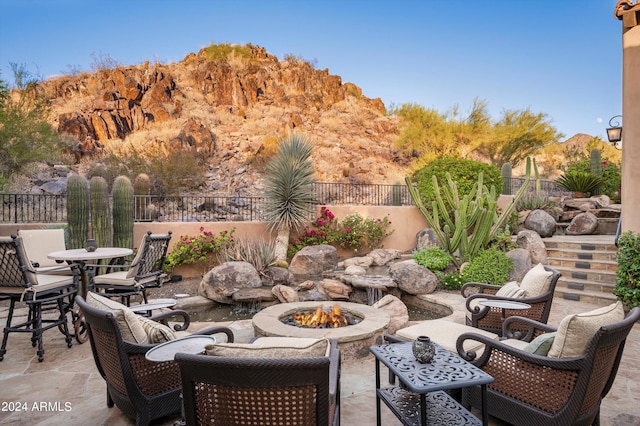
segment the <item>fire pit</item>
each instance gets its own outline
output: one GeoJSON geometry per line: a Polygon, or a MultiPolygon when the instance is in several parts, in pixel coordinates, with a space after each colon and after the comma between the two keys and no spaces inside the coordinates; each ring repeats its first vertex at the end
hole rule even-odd
{"type": "Polygon", "coordinates": [[[321,303],[314,311],[308,312],[296,312],[281,319],[282,322],[289,325],[306,328],[337,328],[356,324],[360,322],[361,318],[350,314],[342,312],[338,304],[334,304],[332,311],[324,311],[321,303]]]}
{"type": "Polygon", "coordinates": [[[343,359],[367,356],[369,346],[381,343],[383,335],[389,324],[390,318],[387,312],[370,306],[347,302],[296,302],[279,304],[263,309],[255,315],[252,320],[256,336],[329,338],[338,340],[343,359]],[[339,327],[329,327],[315,328],[303,327],[292,324],[288,318],[293,318],[293,314],[313,314],[319,310],[333,313],[335,304],[343,314],[354,317],[355,324],[349,324],[339,327]]]}

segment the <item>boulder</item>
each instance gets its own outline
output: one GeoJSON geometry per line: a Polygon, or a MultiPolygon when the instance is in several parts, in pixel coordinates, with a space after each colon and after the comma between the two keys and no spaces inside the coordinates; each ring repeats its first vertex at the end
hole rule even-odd
{"type": "Polygon", "coordinates": [[[272,302],[276,300],[275,296],[270,288],[262,287],[257,288],[243,288],[239,289],[233,293],[231,297],[234,303],[242,303],[265,302],[272,302]]]}
{"type": "Polygon", "coordinates": [[[424,294],[429,294],[434,292],[437,286],[438,280],[434,273],[428,269],[419,265],[413,260],[398,262],[390,266],[389,271],[390,276],[398,283],[398,287],[405,292],[413,295],[424,294]]]}
{"type": "Polygon", "coordinates": [[[344,274],[347,275],[357,275],[361,276],[366,274],[366,270],[363,267],[355,265],[350,265],[345,269],[344,274]]]}
{"type": "Polygon", "coordinates": [[[295,289],[292,288],[285,285],[277,285],[272,288],[272,292],[281,303],[285,303],[298,302],[299,298],[298,294],[295,289]]]}
{"type": "Polygon", "coordinates": [[[594,203],[597,207],[599,209],[607,207],[611,204],[611,200],[610,199],[607,195],[603,194],[595,196],[590,197],[590,198],[594,203]]]}
{"type": "Polygon", "coordinates": [[[397,284],[395,280],[390,277],[382,276],[374,276],[370,275],[360,276],[352,276],[344,275],[340,277],[341,281],[346,283],[350,285],[355,288],[368,289],[379,289],[386,290],[390,288],[396,288],[397,284]]]}
{"type": "Polygon", "coordinates": [[[545,245],[541,237],[537,232],[529,230],[523,230],[518,233],[516,239],[517,245],[528,251],[530,255],[530,260],[532,264],[536,264],[541,263],[546,264],[547,258],[547,253],[545,245]]]}
{"type": "Polygon", "coordinates": [[[191,117],[185,124],[178,135],[170,144],[178,151],[190,151],[207,156],[209,156],[215,152],[216,144],[216,137],[201,121],[191,117]]]}
{"type": "Polygon", "coordinates": [[[593,214],[589,212],[585,212],[580,214],[573,218],[569,226],[566,228],[565,233],[568,235],[589,235],[594,233],[598,225],[598,221],[597,217],[593,214]]]}
{"type": "Polygon", "coordinates": [[[385,265],[391,261],[400,257],[400,251],[393,249],[376,249],[371,252],[367,255],[373,259],[373,264],[379,266],[385,265]]]}
{"type": "Polygon", "coordinates": [[[529,251],[523,248],[519,248],[517,249],[513,249],[506,253],[506,256],[510,258],[513,263],[513,267],[509,274],[508,281],[514,281],[521,282],[526,273],[530,270],[532,266],[531,255],[529,251]]]}
{"type": "Polygon", "coordinates": [[[311,289],[315,287],[315,282],[312,280],[306,280],[299,284],[298,285],[296,289],[299,291],[306,291],[311,289]]]}
{"type": "Polygon", "coordinates": [[[417,242],[416,249],[419,250],[434,246],[441,248],[441,244],[432,228],[426,228],[419,231],[416,235],[417,242]]]}
{"type": "Polygon", "coordinates": [[[388,313],[390,317],[390,322],[386,332],[390,334],[395,334],[396,331],[406,326],[409,320],[408,310],[405,304],[398,298],[392,295],[386,295],[372,306],[375,308],[380,309],[388,313]]]}
{"type": "Polygon", "coordinates": [[[352,291],[351,287],[339,281],[331,279],[324,279],[318,283],[318,290],[332,300],[348,300],[349,296],[352,291]]]}
{"type": "Polygon", "coordinates": [[[338,263],[338,255],[335,247],[328,245],[317,245],[315,246],[307,246],[300,250],[293,258],[289,267],[289,271],[295,275],[301,275],[305,276],[312,275],[318,275],[325,271],[334,270],[338,263]]]}
{"type": "Polygon", "coordinates": [[[537,232],[540,236],[544,238],[552,236],[555,230],[556,222],[553,217],[543,210],[538,209],[532,211],[527,217],[524,223],[525,228],[537,232]]]}
{"type": "Polygon", "coordinates": [[[198,291],[198,295],[205,297],[220,303],[230,304],[233,302],[232,295],[241,288],[258,288],[263,286],[259,275],[255,268],[250,263],[238,261],[224,263],[215,267],[205,274],[199,285],[198,291]]]}
{"type": "Polygon", "coordinates": [[[286,285],[292,282],[294,278],[293,274],[286,268],[281,267],[271,266],[266,269],[264,273],[263,279],[263,285],[268,285],[272,286],[281,285],[286,285]]]}
{"type": "Polygon", "coordinates": [[[345,259],[343,263],[343,266],[345,269],[352,265],[359,266],[365,268],[371,266],[374,260],[372,257],[368,256],[364,256],[362,257],[356,257],[345,259]]]}

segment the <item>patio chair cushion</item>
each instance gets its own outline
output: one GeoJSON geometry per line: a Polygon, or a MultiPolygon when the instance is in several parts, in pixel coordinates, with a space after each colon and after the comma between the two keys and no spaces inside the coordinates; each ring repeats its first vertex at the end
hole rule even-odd
{"type": "Polygon", "coordinates": [[[622,302],[618,301],[616,303],[584,313],[570,315],[564,318],[560,323],[557,330],[557,334],[549,351],[548,356],[562,358],[576,357],[585,354],[589,343],[599,329],[604,326],[622,321],[625,317],[622,302]]]}
{"type": "Polygon", "coordinates": [[[540,263],[528,271],[523,278],[520,287],[525,293],[525,297],[538,297],[548,292],[551,282],[553,274],[551,271],[547,271],[541,263],[540,263]]]}
{"type": "Polygon", "coordinates": [[[521,298],[525,296],[525,290],[520,287],[516,281],[512,281],[505,284],[496,292],[496,296],[511,298],[521,298]]]}
{"type": "Polygon", "coordinates": [[[234,358],[297,358],[320,357],[328,356],[330,348],[329,339],[275,337],[264,337],[256,339],[253,343],[224,343],[209,345],[205,348],[208,355],[229,357],[234,358]]]}
{"type": "MultiPolygon", "coordinates": [[[[417,337],[423,335],[428,337],[440,346],[454,353],[457,353],[456,342],[459,335],[466,332],[470,332],[477,333],[495,340],[499,339],[498,335],[490,332],[444,319],[436,319],[423,321],[417,324],[401,329],[396,332],[397,336],[410,341],[416,340],[417,337]]],[[[483,348],[485,344],[472,340],[465,340],[463,348],[466,352],[473,351],[479,353],[483,348]]]]}
{"type": "Polygon", "coordinates": [[[161,343],[177,339],[177,335],[175,331],[169,327],[163,324],[142,316],[138,315],[138,319],[141,325],[148,337],[149,343],[153,344],[157,343],[161,343]]]}
{"type": "Polygon", "coordinates": [[[86,300],[89,305],[97,309],[110,312],[113,314],[117,322],[123,339],[132,342],[143,344],[149,344],[149,337],[145,331],[140,320],[140,316],[136,314],[124,305],[120,303],[97,294],[93,292],[88,292],[86,300]]]}
{"type": "Polygon", "coordinates": [[[537,337],[524,347],[523,350],[527,352],[539,355],[547,356],[550,349],[555,339],[557,332],[552,332],[550,333],[544,333],[537,337]]]}

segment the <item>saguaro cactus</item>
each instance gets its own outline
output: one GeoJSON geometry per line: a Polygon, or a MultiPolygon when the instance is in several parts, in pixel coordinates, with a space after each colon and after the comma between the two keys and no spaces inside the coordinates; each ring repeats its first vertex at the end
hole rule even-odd
{"type": "Polygon", "coordinates": [[[501,172],[503,178],[503,182],[502,195],[511,195],[511,186],[512,172],[512,168],[511,164],[507,162],[502,165],[501,172]]]}
{"type": "Polygon", "coordinates": [[[135,215],[136,219],[141,220],[147,219],[146,214],[146,208],[148,204],[148,200],[147,196],[149,195],[151,184],[151,180],[149,176],[145,173],[141,173],[136,176],[133,183],[135,199],[135,215]]]}
{"type": "Polygon", "coordinates": [[[89,205],[88,182],[83,176],[77,175],[70,175],[67,181],[67,217],[69,237],[69,247],[72,249],[83,248],[88,236],[89,212],[89,205]]]}
{"type": "Polygon", "coordinates": [[[112,245],[111,238],[112,233],[111,224],[111,218],[108,193],[108,185],[105,179],[99,176],[93,176],[90,181],[90,196],[91,214],[92,234],[99,247],[106,247],[112,245]]]}
{"type": "MultiPolygon", "coordinates": [[[[590,170],[592,174],[596,176],[601,178],[603,174],[602,160],[601,155],[601,151],[598,149],[592,149],[590,153],[590,170]]],[[[591,195],[601,195],[601,186],[593,191],[591,195]]]]}
{"type": "Polygon", "coordinates": [[[112,192],[113,200],[113,244],[118,247],[133,248],[133,228],[134,218],[133,211],[134,193],[133,186],[129,178],[125,176],[120,176],[115,179],[112,192]]]}

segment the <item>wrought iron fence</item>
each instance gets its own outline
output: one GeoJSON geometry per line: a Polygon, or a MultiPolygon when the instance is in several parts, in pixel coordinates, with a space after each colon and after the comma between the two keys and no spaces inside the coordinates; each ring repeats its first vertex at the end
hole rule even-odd
{"type": "MultiPolygon", "coordinates": [[[[545,179],[540,179],[540,184],[541,190],[545,192],[550,196],[571,196],[572,192],[566,189],[554,181],[545,179]]],[[[525,178],[515,177],[510,178],[505,178],[510,184],[511,190],[511,194],[515,194],[521,187],[525,183],[525,178]]],[[[535,189],[536,181],[535,179],[529,179],[530,183],[529,190],[535,189]]]]}

